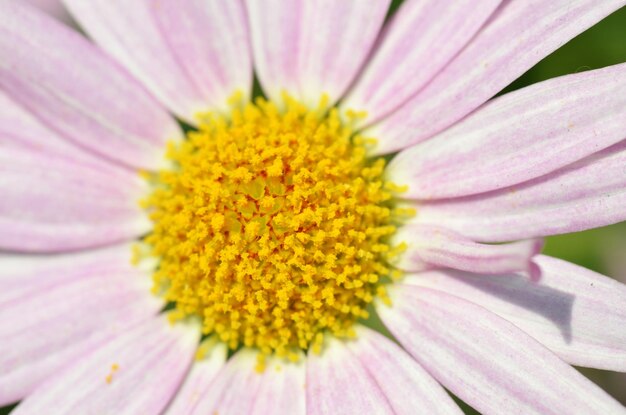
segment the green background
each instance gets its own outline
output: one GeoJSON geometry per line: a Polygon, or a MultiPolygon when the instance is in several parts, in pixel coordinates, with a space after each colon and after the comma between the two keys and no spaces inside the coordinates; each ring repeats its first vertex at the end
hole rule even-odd
{"type": "MultiPolygon", "coordinates": [[[[626,62],[626,8],[623,8],[580,35],[546,58],[505,89],[507,91],[523,87],[530,84],[561,75],[599,68],[609,65],[626,62]]],[[[562,258],[626,282],[626,222],[611,226],[579,233],[557,236],[548,238],[544,253],[562,258]]],[[[626,405],[626,375],[596,370],[581,369],[582,372],[626,405]]],[[[8,414],[13,407],[0,408],[0,415],[8,414]]],[[[462,404],[466,413],[477,413],[470,408],[462,404]]],[[[402,1],[394,1],[392,8],[395,9],[402,1]]]]}

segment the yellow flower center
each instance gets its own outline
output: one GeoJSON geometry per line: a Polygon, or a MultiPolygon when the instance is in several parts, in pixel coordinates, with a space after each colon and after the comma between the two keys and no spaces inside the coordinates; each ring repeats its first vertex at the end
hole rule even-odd
{"type": "Polygon", "coordinates": [[[264,354],[288,356],[297,349],[319,348],[325,332],[342,337],[351,336],[355,320],[368,317],[367,306],[376,295],[386,297],[382,279],[396,275],[387,260],[401,248],[390,246],[387,241],[406,212],[393,207],[392,195],[399,190],[383,180],[385,159],[370,160],[366,155],[365,141],[341,120],[336,109],[325,111],[323,101],[318,109],[311,110],[289,98],[282,111],[266,100],[236,105],[228,117],[212,114],[201,115],[198,131],[188,132],[186,141],[170,145],[168,155],[176,169],[161,171],[153,180],[156,190],[143,202],[154,223],[154,230],[144,240],[160,263],[154,275],[155,289],[176,306],[172,314],[176,319],[194,315],[201,317],[205,334],[214,333],[232,348],[241,346],[256,347],[264,354]]]}

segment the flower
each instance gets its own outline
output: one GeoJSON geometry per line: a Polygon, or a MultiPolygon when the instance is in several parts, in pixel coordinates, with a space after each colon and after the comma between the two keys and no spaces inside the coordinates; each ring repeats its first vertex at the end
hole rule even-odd
{"type": "Polygon", "coordinates": [[[389,1],[175,1],[65,0],[70,12],[94,42],[15,0],[0,1],[0,130],[1,160],[0,249],[6,252],[0,264],[0,334],[0,404],[21,400],[14,413],[236,413],[460,413],[443,386],[482,413],[624,413],[624,408],[567,364],[626,372],[626,288],[613,280],[560,260],[540,255],[541,237],[606,225],[626,219],[626,64],[556,78],[488,101],[502,88],[564,42],[624,5],[625,1],[573,1],[569,0],[424,2],[407,0],[381,32],[389,1]],[[373,306],[397,343],[361,323],[373,306]],[[268,100],[249,101],[253,86],[253,65],[268,100]],[[184,133],[171,114],[190,125],[184,133]]]}
{"type": "Polygon", "coordinates": [[[72,24],[71,19],[67,11],[62,4],[61,0],[25,0],[27,1],[48,14],[53,16],[59,20],[72,24]]]}

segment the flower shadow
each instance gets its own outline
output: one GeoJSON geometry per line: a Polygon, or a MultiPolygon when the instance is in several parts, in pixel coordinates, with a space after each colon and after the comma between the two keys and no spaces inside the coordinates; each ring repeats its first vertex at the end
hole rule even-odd
{"type": "Polygon", "coordinates": [[[572,312],[575,299],[575,295],[546,285],[541,282],[533,282],[526,276],[514,274],[493,276],[460,274],[456,274],[451,277],[478,290],[499,300],[522,308],[530,313],[520,313],[515,317],[527,319],[533,319],[532,313],[540,318],[548,320],[558,328],[565,342],[569,344],[572,340],[572,312]]]}

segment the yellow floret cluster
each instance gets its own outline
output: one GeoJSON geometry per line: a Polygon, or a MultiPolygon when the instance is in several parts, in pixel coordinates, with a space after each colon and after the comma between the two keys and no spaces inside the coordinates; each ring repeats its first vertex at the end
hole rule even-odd
{"type": "Polygon", "coordinates": [[[152,178],[156,190],[143,202],[154,223],[154,230],[144,239],[153,255],[160,260],[154,275],[155,289],[176,305],[172,315],[175,319],[201,315],[205,334],[214,333],[232,348],[241,346],[256,347],[264,354],[288,356],[298,349],[320,348],[325,331],[341,337],[352,335],[352,326],[357,319],[369,317],[366,308],[376,295],[385,297],[381,279],[395,275],[387,260],[402,248],[392,247],[386,242],[404,213],[392,205],[393,194],[401,190],[383,180],[385,159],[371,160],[366,156],[365,141],[353,132],[348,123],[342,122],[336,109],[324,110],[324,103],[314,111],[286,97],[286,104],[282,110],[264,99],[235,105],[230,115],[205,114],[201,116],[198,131],[189,132],[185,141],[170,145],[168,156],[176,168],[162,171],[152,178]]]}

